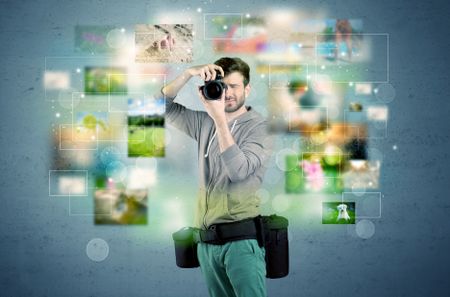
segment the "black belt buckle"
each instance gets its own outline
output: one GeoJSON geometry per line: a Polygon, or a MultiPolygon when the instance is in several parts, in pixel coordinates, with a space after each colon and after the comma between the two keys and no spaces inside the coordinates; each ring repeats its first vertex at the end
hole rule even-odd
{"type": "Polygon", "coordinates": [[[261,248],[265,246],[266,240],[266,231],[264,227],[264,221],[262,216],[260,215],[256,217],[255,216],[254,221],[256,229],[256,234],[258,243],[261,248]]]}
{"type": "Polygon", "coordinates": [[[199,234],[202,242],[214,244],[221,244],[220,238],[219,237],[217,233],[217,226],[215,225],[211,225],[208,229],[204,230],[200,230],[199,234]]]}

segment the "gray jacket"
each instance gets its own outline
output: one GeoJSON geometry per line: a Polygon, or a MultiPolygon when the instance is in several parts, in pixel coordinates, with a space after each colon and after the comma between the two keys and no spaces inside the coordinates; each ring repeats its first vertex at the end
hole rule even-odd
{"type": "Polygon", "coordinates": [[[204,229],[215,223],[230,222],[260,215],[260,200],[255,193],[261,185],[265,169],[265,162],[269,159],[271,152],[271,141],[267,133],[267,121],[258,113],[247,106],[247,112],[232,120],[229,124],[230,131],[236,143],[221,153],[219,146],[214,123],[211,117],[206,112],[190,110],[168,98],[166,102],[166,120],[198,142],[198,156],[200,175],[200,188],[194,225],[204,229]]]}

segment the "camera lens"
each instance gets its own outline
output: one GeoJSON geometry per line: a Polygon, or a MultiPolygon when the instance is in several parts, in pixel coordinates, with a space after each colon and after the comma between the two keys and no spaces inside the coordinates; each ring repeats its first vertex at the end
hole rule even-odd
{"type": "Polygon", "coordinates": [[[216,82],[217,81],[213,81],[211,82],[205,86],[205,97],[212,100],[216,100],[221,98],[223,92],[223,88],[221,84],[216,82]]]}
{"type": "Polygon", "coordinates": [[[215,80],[205,82],[205,85],[200,88],[205,98],[209,100],[219,100],[222,96],[223,93],[226,88],[226,86],[222,81],[222,77],[218,74],[215,80]]]}

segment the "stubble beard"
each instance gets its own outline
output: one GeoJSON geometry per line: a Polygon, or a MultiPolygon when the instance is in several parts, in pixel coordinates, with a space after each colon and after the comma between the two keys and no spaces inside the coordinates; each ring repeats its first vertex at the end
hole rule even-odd
{"type": "Polygon", "coordinates": [[[228,113],[232,113],[238,110],[244,105],[245,101],[245,97],[243,96],[240,98],[236,98],[236,105],[234,106],[229,107],[225,106],[225,112],[228,113]]]}

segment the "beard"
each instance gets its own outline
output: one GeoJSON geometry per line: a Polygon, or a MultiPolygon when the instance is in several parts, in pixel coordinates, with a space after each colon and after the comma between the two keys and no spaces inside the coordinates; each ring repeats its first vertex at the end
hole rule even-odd
{"type": "Polygon", "coordinates": [[[235,105],[231,106],[227,106],[227,101],[225,101],[225,112],[230,113],[232,113],[238,110],[244,105],[245,101],[245,96],[243,95],[244,96],[240,96],[240,98],[232,97],[229,99],[234,100],[235,100],[235,105]]]}

